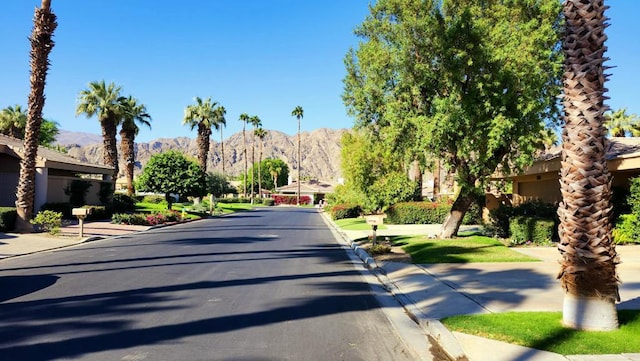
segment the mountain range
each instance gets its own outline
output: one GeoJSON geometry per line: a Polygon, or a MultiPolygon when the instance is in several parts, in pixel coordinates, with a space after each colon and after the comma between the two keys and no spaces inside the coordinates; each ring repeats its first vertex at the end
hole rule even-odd
{"type": "MultiPolygon", "coordinates": [[[[301,132],[301,178],[336,181],[341,177],[340,161],[341,138],[346,129],[335,129],[322,128],[309,132],[301,132]]],[[[96,134],[77,132],[72,132],[61,130],[55,142],[66,149],[68,155],[80,160],[96,164],[103,164],[103,154],[102,137],[96,134]]],[[[195,158],[197,154],[196,139],[185,137],[161,138],[145,143],[136,143],[135,148],[136,156],[135,173],[139,174],[152,155],[169,150],[177,150],[195,158]]],[[[269,130],[263,141],[263,159],[270,158],[282,159],[289,167],[289,174],[295,176],[298,165],[297,158],[297,135],[290,136],[284,133],[273,130],[269,130]]],[[[241,175],[244,170],[244,145],[242,132],[238,132],[224,140],[225,174],[233,176],[241,175]]],[[[212,138],[207,166],[207,171],[222,172],[222,147],[220,142],[212,138]]],[[[252,163],[252,132],[247,131],[247,156],[250,167],[252,163]]],[[[255,147],[255,161],[258,162],[260,151],[260,140],[256,138],[255,147]]],[[[121,175],[124,162],[119,148],[121,175]]]]}

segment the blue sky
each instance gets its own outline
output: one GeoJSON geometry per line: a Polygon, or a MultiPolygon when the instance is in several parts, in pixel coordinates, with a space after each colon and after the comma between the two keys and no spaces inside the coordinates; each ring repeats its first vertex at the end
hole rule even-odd
{"type": "MultiPolygon", "coordinates": [[[[242,129],[239,114],[259,115],[265,128],[293,134],[297,131],[297,120],[289,114],[296,105],[304,107],[302,130],[351,127],[354,121],[347,116],[341,97],[345,72],[343,60],[349,48],[358,44],[352,30],[363,21],[368,12],[368,0],[194,0],[172,1],[128,0],[51,0],[59,24],[54,36],[56,44],[50,56],[51,66],[47,82],[44,116],[59,123],[61,129],[100,134],[98,120],[75,116],[77,95],[90,81],[103,80],[122,86],[124,95],[132,95],[146,105],[152,117],[152,130],[142,128],[137,141],[148,141],[162,137],[195,136],[195,132],[181,125],[184,108],[192,103],[195,96],[210,97],[227,108],[226,137],[242,129]]],[[[640,114],[640,104],[635,85],[640,84],[640,72],[637,65],[640,58],[640,33],[634,19],[640,11],[640,0],[611,0],[609,13],[611,26],[607,29],[609,65],[609,105],[614,109],[626,107],[630,113],[640,114]]],[[[34,8],[40,5],[40,0],[1,0],[0,8],[0,108],[16,104],[25,106],[29,90],[28,43],[34,8]]]]}

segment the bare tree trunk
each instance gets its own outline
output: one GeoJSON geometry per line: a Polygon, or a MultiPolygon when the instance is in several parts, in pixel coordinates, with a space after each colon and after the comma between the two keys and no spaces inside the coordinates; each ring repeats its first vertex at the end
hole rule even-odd
{"type": "Polygon", "coordinates": [[[433,171],[434,176],[433,183],[434,181],[433,188],[433,199],[435,200],[439,198],[440,192],[440,181],[441,183],[440,177],[441,167],[439,158],[438,157],[435,161],[434,166],[434,173],[433,171]]]}
{"type": "Polygon", "coordinates": [[[223,134],[223,130],[221,125],[220,128],[220,132],[221,146],[222,164],[222,174],[225,175],[226,175],[225,170],[225,156],[224,149],[223,134]]]}
{"type": "Polygon", "coordinates": [[[454,202],[451,209],[442,226],[439,238],[445,239],[454,238],[457,234],[464,217],[474,199],[473,193],[465,187],[463,187],[454,202]]]}
{"type": "Polygon", "coordinates": [[[49,62],[48,56],[54,45],[52,38],[53,33],[57,26],[55,14],[50,11],[50,0],[43,0],[40,9],[36,8],[34,15],[34,27],[30,39],[31,44],[30,63],[31,72],[30,77],[30,84],[31,88],[28,99],[28,112],[24,143],[24,153],[20,165],[19,181],[16,191],[17,198],[16,203],[17,212],[16,229],[20,232],[31,232],[33,228],[30,222],[34,212],[35,184],[35,167],[42,120],[42,111],[45,101],[44,91],[49,62]]]}

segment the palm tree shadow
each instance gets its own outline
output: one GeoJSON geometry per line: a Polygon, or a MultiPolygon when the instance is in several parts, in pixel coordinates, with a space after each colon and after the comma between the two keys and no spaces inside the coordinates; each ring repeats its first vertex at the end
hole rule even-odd
{"type": "Polygon", "coordinates": [[[0,302],[2,302],[29,294],[51,286],[56,283],[60,277],[53,275],[32,275],[28,276],[6,276],[0,277],[0,302]]]}

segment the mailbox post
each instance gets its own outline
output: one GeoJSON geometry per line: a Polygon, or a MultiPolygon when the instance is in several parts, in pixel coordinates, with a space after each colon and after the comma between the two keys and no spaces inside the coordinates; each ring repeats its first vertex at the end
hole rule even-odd
{"type": "Polygon", "coordinates": [[[84,220],[91,212],[91,208],[73,208],[72,211],[72,215],[76,216],[78,218],[79,222],[79,236],[80,238],[84,237],[83,227],[84,225],[84,220]]]}
{"type": "Polygon", "coordinates": [[[377,237],[376,232],[378,228],[379,225],[383,224],[383,220],[385,216],[384,214],[375,214],[373,215],[365,215],[366,222],[372,226],[372,246],[375,246],[377,241],[377,237]]]}

